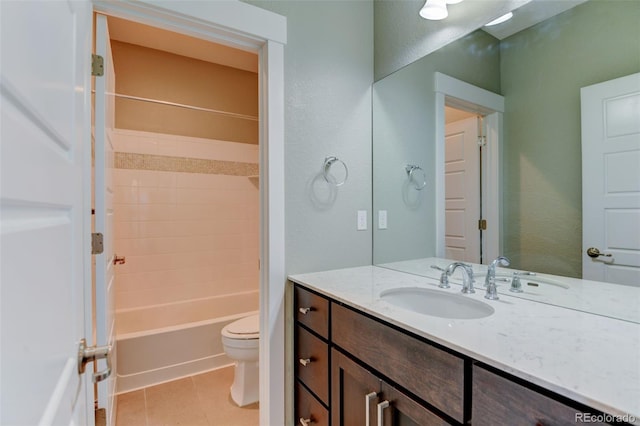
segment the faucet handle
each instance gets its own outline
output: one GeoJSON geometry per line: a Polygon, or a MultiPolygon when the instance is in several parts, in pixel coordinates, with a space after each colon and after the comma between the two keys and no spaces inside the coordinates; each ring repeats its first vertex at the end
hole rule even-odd
{"type": "MultiPolygon", "coordinates": [[[[512,280],[510,278],[502,277],[491,277],[491,279],[494,283],[495,285],[495,282],[508,282],[512,280]]],[[[486,279],[485,282],[483,286],[486,287],[490,284],[489,283],[486,279]]]]}
{"type": "Polygon", "coordinates": [[[514,271],[513,273],[513,277],[511,283],[510,289],[508,289],[512,292],[519,293],[523,292],[520,277],[523,276],[532,276],[537,274],[530,272],[518,271],[514,271]]]}
{"type": "Polygon", "coordinates": [[[449,274],[445,271],[443,271],[440,277],[440,283],[438,287],[443,289],[450,288],[450,285],[448,280],[449,278],[449,274]]]}
{"type": "Polygon", "coordinates": [[[520,277],[521,274],[518,272],[514,272],[509,291],[516,293],[520,293],[523,292],[520,277]]]}
{"type": "Polygon", "coordinates": [[[484,296],[486,299],[493,300],[498,300],[499,298],[496,285],[495,282],[491,282],[486,288],[486,292],[484,296]]]}

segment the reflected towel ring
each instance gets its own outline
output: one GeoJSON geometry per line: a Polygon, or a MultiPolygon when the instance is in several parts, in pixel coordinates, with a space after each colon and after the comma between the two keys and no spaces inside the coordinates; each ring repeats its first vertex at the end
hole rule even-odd
{"type": "Polygon", "coordinates": [[[323,174],[324,178],[327,182],[335,185],[336,187],[341,186],[345,183],[348,177],[348,169],[345,163],[341,160],[334,156],[330,156],[325,158],[323,165],[323,174]],[[330,179],[328,175],[331,167],[335,162],[341,163],[345,170],[345,174],[344,179],[340,182],[336,182],[330,179]]]}
{"type": "Polygon", "coordinates": [[[415,165],[406,165],[405,169],[407,173],[409,181],[413,182],[415,190],[421,190],[426,187],[426,174],[423,169],[419,166],[415,165]],[[416,171],[418,171],[422,174],[421,178],[416,177],[416,171]]]}

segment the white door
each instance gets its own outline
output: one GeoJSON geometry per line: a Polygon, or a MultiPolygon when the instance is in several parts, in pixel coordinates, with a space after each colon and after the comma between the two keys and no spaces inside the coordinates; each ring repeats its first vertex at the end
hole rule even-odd
{"type": "Polygon", "coordinates": [[[86,154],[90,141],[89,111],[91,20],[90,3],[81,1],[57,1],[41,2],[1,1],[1,49],[0,90],[1,94],[0,195],[1,340],[0,425],[93,424],[93,392],[89,374],[79,375],[77,361],[79,342],[87,330],[85,319],[91,315],[86,302],[90,297],[90,288],[84,285],[90,278],[88,213],[90,205],[83,179],[89,171],[86,154]]]}
{"type": "Polygon", "coordinates": [[[111,426],[115,424],[115,397],[117,349],[115,344],[114,285],[114,263],[113,225],[114,221],[113,200],[114,193],[113,174],[114,151],[112,140],[112,133],[115,123],[115,103],[113,93],[115,93],[115,78],[107,22],[105,15],[96,14],[95,40],[96,54],[102,57],[104,74],[94,78],[95,96],[95,115],[94,119],[95,151],[95,232],[102,234],[104,250],[102,254],[96,255],[95,297],[96,331],[94,344],[101,345],[109,344],[112,348],[112,364],[113,374],[105,380],[98,383],[97,392],[98,407],[106,409],[106,425],[111,426]]]}
{"type": "Polygon", "coordinates": [[[451,259],[476,263],[480,263],[480,231],[478,227],[478,221],[481,217],[480,202],[480,149],[478,145],[478,120],[475,116],[448,124],[445,131],[445,256],[451,259]]]}
{"type": "Polygon", "coordinates": [[[588,279],[640,286],[640,73],[586,87],[581,89],[582,127],[583,230],[583,278],[588,279]],[[586,253],[589,248],[596,248],[602,255],[592,258],[586,253]]]}

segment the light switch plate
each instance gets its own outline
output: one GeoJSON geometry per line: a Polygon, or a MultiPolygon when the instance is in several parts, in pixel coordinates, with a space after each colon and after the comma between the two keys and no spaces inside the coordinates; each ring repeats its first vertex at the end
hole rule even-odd
{"type": "Polygon", "coordinates": [[[367,228],[367,211],[365,210],[358,210],[357,213],[357,230],[366,230],[367,228]]]}
{"type": "Polygon", "coordinates": [[[385,210],[379,210],[378,213],[378,229],[387,229],[387,211],[385,210]]]}

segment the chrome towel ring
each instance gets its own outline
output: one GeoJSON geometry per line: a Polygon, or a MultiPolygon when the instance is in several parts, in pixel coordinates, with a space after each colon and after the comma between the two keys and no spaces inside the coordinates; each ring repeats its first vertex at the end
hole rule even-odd
{"type": "Polygon", "coordinates": [[[408,180],[413,183],[415,190],[422,190],[426,185],[426,174],[423,169],[419,166],[415,165],[406,165],[405,169],[408,176],[408,180]]]}
{"type": "Polygon", "coordinates": [[[323,165],[323,176],[326,181],[336,186],[336,187],[341,186],[345,183],[348,177],[348,169],[345,163],[341,160],[334,156],[330,156],[325,158],[323,165]],[[329,178],[329,172],[334,162],[339,162],[343,167],[345,171],[344,179],[342,181],[338,182],[329,178]]]}

